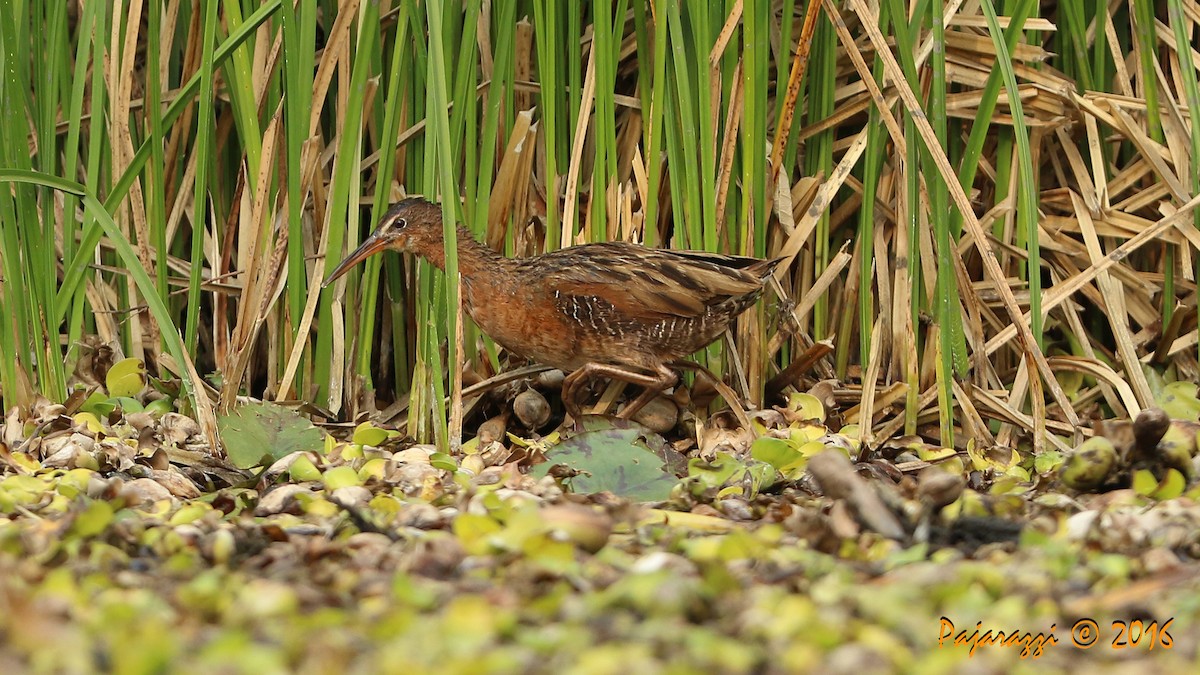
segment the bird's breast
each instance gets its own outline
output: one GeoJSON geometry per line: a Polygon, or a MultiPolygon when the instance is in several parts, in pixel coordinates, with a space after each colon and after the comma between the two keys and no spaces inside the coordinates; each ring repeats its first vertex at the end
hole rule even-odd
{"type": "Polygon", "coordinates": [[[583,364],[577,360],[577,345],[575,332],[563,322],[560,314],[536,284],[524,284],[498,285],[471,283],[464,280],[464,304],[469,314],[482,331],[508,350],[542,364],[569,371],[583,364]]]}

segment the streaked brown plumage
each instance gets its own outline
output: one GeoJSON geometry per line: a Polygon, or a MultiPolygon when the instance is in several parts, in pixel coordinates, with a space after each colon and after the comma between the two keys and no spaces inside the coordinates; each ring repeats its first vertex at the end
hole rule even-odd
{"type": "MultiPolygon", "coordinates": [[[[570,415],[579,420],[576,390],[587,377],[601,375],[644,386],[647,391],[621,412],[622,416],[630,416],[678,379],[666,364],[694,353],[714,341],[736,317],[756,302],[778,260],[649,248],[621,242],[586,244],[527,258],[508,259],[476,241],[465,227],[458,227],[458,262],[461,275],[464,307],[481,329],[508,350],[570,373],[564,382],[562,397],[570,415]]],[[[375,232],[330,274],[326,285],[371,254],[385,249],[412,252],[444,270],[444,246],[441,207],[415,197],[398,202],[385,214],[375,232]]]]}

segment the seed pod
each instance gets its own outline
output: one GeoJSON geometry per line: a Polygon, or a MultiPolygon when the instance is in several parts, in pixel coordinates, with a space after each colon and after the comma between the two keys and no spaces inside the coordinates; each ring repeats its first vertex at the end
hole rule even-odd
{"type": "Polygon", "coordinates": [[[505,412],[487,420],[479,426],[477,434],[481,447],[495,441],[499,441],[503,442],[506,436],[507,428],[507,423],[509,415],[505,412]]]}
{"type": "Polygon", "coordinates": [[[1107,480],[1117,461],[1116,448],[1109,439],[1097,436],[1087,440],[1071,455],[1065,461],[1060,471],[1060,478],[1067,486],[1080,491],[1090,491],[1100,487],[1107,480]]]}
{"type": "Polygon", "coordinates": [[[540,429],[550,420],[550,405],[541,393],[532,389],[527,389],[516,396],[513,402],[513,410],[517,417],[526,428],[532,430],[540,429]]]}
{"type": "Polygon", "coordinates": [[[1167,433],[1171,426],[1171,420],[1163,410],[1158,408],[1153,408],[1141,411],[1132,426],[1135,441],[1134,450],[1139,457],[1147,457],[1153,455],[1155,448],[1167,433]]]}
{"type": "Polygon", "coordinates": [[[538,388],[553,391],[561,389],[566,374],[561,369],[551,369],[537,374],[533,379],[534,386],[538,388]]]}
{"type": "Polygon", "coordinates": [[[610,537],[613,525],[612,518],[602,510],[592,507],[567,503],[544,507],[540,513],[542,521],[547,524],[556,538],[574,543],[584,550],[593,553],[604,547],[610,537]]]}
{"type": "Polygon", "coordinates": [[[935,512],[955,502],[963,492],[965,486],[965,482],[961,475],[946,472],[934,469],[925,471],[920,474],[917,489],[917,496],[921,502],[927,504],[935,512]]]}
{"type": "Polygon", "coordinates": [[[1164,469],[1168,469],[1173,468],[1177,470],[1187,479],[1192,478],[1193,468],[1190,449],[1186,443],[1175,439],[1166,438],[1161,441],[1157,448],[1159,462],[1164,469]]]}
{"type": "Polygon", "coordinates": [[[679,420],[679,408],[673,401],[663,396],[659,396],[653,399],[640,410],[633,415],[632,419],[656,433],[664,433],[674,428],[679,420]]]}

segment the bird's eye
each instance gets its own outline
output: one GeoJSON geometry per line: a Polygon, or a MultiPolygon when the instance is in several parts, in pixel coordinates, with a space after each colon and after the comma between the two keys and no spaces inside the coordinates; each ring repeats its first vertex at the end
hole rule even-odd
{"type": "Polygon", "coordinates": [[[407,224],[406,219],[402,217],[396,216],[381,222],[378,229],[381,234],[396,234],[405,229],[407,224]]]}

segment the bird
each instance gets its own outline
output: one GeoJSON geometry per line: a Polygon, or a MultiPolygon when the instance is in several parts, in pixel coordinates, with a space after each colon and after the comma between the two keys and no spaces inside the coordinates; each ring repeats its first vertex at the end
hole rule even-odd
{"type": "MultiPolygon", "coordinates": [[[[465,226],[457,224],[457,249],[463,307],[480,329],[508,351],[566,373],[561,394],[565,410],[578,425],[580,419],[579,388],[591,378],[606,377],[641,386],[645,390],[617,415],[627,419],[678,381],[678,374],[667,366],[715,342],[733,320],[755,303],[782,258],[768,259],[685,250],[651,248],[624,242],[586,243],[524,258],[508,258],[476,240],[465,226]]],[[[368,257],[385,250],[413,253],[445,271],[445,245],[441,206],[418,197],[409,197],[390,206],[373,232],[328,275],[324,288],[368,257]]]]}

